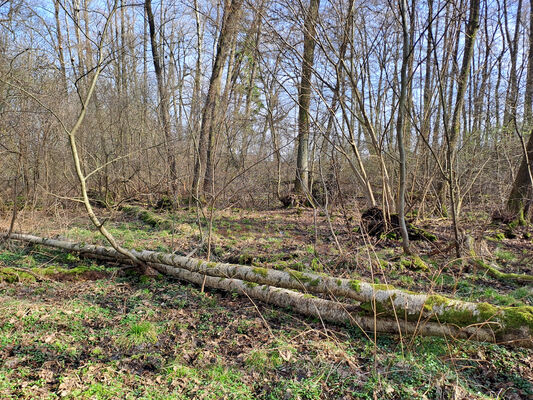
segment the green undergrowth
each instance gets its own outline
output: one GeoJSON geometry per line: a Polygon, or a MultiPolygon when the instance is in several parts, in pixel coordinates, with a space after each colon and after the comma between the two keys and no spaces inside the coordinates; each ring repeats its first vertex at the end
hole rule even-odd
{"type": "MultiPolygon", "coordinates": [[[[378,335],[375,344],[373,332],[362,333],[358,328],[333,326],[241,298],[236,294],[197,288],[169,279],[143,279],[77,256],[37,246],[0,248],[0,398],[133,399],[439,399],[455,398],[484,399],[533,397],[531,382],[532,350],[437,338],[419,338],[378,335]]],[[[333,228],[343,247],[343,254],[337,250],[325,220],[315,233],[312,211],[261,214],[239,209],[215,212],[210,260],[251,265],[257,274],[264,276],[269,268],[291,271],[292,278],[311,285],[316,284],[306,273],[322,273],[350,278],[357,291],[361,281],[374,282],[375,289],[402,288],[418,293],[429,291],[482,303],[482,315],[491,317],[491,304],[516,308],[518,314],[508,315],[510,323],[530,318],[533,301],[532,285],[492,279],[484,272],[420,250],[420,257],[403,257],[398,242],[360,243],[349,249],[342,216],[332,216],[333,228]]],[[[196,249],[195,257],[206,258],[207,246],[198,247],[201,242],[195,210],[149,211],[158,217],[120,214],[105,224],[124,247],[186,254],[196,249]]],[[[504,272],[527,270],[519,265],[529,259],[504,240],[491,242],[492,261],[504,272]]],[[[72,241],[105,244],[99,233],[86,223],[74,222],[63,235],[72,241]]],[[[434,296],[430,302],[439,303],[439,296],[434,296]]],[[[446,248],[439,241],[435,248],[446,248]]]]}
{"type": "MultiPolygon", "coordinates": [[[[136,276],[119,273],[112,277],[78,282],[46,280],[18,284],[0,283],[0,398],[133,399],[346,399],[450,398],[459,394],[466,398],[478,399],[526,397],[533,395],[533,389],[526,375],[533,356],[532,351],[464,341],[452,342],[438,338],[416,338],[378,335],[376,344],[356,327],[324,329],[320,321],[302,318],[258,303],[255,308],[247,299],[216,291],[201,292],[198,288],[168,279],[142,281],[136,276]],[[494,377],[487,382],[487,373],[494,377]]],[[[67,271],[90,268],[83,259],[65,258],[57,263],[57,253],[37,254],[35,249],[0,250],[2,262],[33,264],[27,259],[30,250],[34,252],[34,270],[67,271]],[[56,258],[54,266],[40,266],[47,257],[50,264],[56,258]]],[[[514,291],[517,299],[525,299],[526,291],[514,291]]]]}
{"type": "Polygon", "coordinates": [[[92,260],[82,260],[78,255],[59,251],[39,246],[32,246],[28,247],[21,247],[16,250],[0,250],[0,282],[13,283],[27,283],[50,279],[57,279],[74,280],[85,277],[93,277],[102,276],[110,272],[112,268],[107,267],[96,263],[92,260]]]}

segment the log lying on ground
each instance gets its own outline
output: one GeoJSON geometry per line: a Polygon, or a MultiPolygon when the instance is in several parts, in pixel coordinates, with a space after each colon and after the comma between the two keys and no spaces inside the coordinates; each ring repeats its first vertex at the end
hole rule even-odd
{"type": "Polygon", "coordinates": [[[151,267],[165,275],[173,276],[179,279],[216,289],[236,292],[271,305],[287,308],[306,316],[316,317],[324,321],[343,325],[356,326],[365,331],[406,335],[410,334],[415,335],[446,337],[457,339],[465,339],[533,348],[533,342],[530,337],[521,337],[513,333],[506,333],[498,332],[498,324],[489,322],[461,328],[450,324],[442,324],[425,320],[415,322],[399,319],[385,318],[364,315],[365,311],[356,305],[343,303],[312,297],[302,293],[266,285],[259,285],[236,279],[212,277],[164,264],[150,263],[151,267]]]}
{"type": "Polygon", "coordinates": [[[484,260],[483,254],[478,254],[477,248],[482,253],[488,253],[487,243],[483,240],[477,242],[471,235],[466,235],[465,246],[470,256],[471,262],[475,267],[486,270],[487,274],[492,277],[497,279],[525,283],[533,283],[533,275],[526,274],[508,273],[500,271],[494,264],[490,264],[484,260]]]}
{"type": "Polygon", "coordinates": [[[473,258],[473,264],[477,267],[481,268],[487,271],[487,274],[496,279],[528,283],[526,282],[533,283],[533,275],[523,274],[509,273],[505,273],[501,271],[495,266],[487,263],[481,259],[477,258],[473,258]]]}
{"type": "MultiPolygon", "coordinates": [[[[374,309],[382,318],[393,318],[397,315],[404,319],[415,322],[421,319],[438,323],[445,323],[461,328],[476,326],[480,329],[489,326],[496,341],[512,339],[531,344],[533,329],[533,307],[528,306],[514,307],[502,307],[484,303],[472,303],[449,298],[439,295],[419,294],[397,289],[388,285],[372,284],[357,280],[351,280],[295,271],[282,271],[238,265],[208,262],[192,258],[145,250],[141,251],[131,250],[132,254],[142,261],[186,270],[192,273],[200,274],[202,278],[206,275],[215,279],[226,278],[282,288],[349,298],[360,301],[360,308],[371,314],[374,309]]],[[[79,252],[83,254],[110,257],[120,260],[125,260],[123,256],[112,248],[37,237],[31,235],[11,234],[12,239],[79,252]]]]}

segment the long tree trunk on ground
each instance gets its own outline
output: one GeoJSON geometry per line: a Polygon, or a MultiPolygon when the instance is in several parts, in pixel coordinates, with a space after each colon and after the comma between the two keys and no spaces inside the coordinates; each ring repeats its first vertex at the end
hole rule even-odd
{"type": "MultiPolygon", "coordinates": [[[[220,263],[208,262],[188,257],[145,250],[141,251],[131,250],[131,254],[137,259],[148,263],[161,264],[166,271],[175,268],[184,269],[191,273],[212,277],[220,283],[226,278],[243,280],[250,289],[254,288],[255,284],[348,298],[359,301],[361,310],[367,310],[371,316],[373,310],[379,313],[379,318],[405,319],[422,327],[427,324],[446,324],[443,330],[459,328],[472,334],[476,331],[483,332],[484,339],[491,336],[491,341],[512,341],[521,346],[533,347],[533,307],[526,306],[516,307],[504,307],[491,305],[487,303],[472,303],[449,298],[439,295],[433,295],[403,291],[388,285],[371,284],[362,281],[338,278],[290,270],[286,271],[220,263]]],[[[120,260],[129,259],[112,248],[75,243],[61,240],[42,238],[30,235],[12,234],[11,239],[58,248],[90,255],[96,255],[120,260]]],[[[336,302],[327,302],[332,305],[340,304],[336,302]]],[[[224,286],[225,291],[232,288],[224,286]]],[[[405,323],[399,320],[400,326],[405,323]]]]}
{"type": "Polygon", "coordinates": [[[212,182],[214,171],[214,147],[216,123],[217,102],[221,89],[222,72],[232,42],[232,38],[236,31],[238,19],[243,0],[226,0],[224,8],[224,13],[222,25],[218,39],[215,59],[211,75],[206,101],[203,109],[201,126],[198,141],[198,152],[193,174],[192,191],[192,196],[196,198],[199,194],[203,174],[205,174],[203,189],[204,192],[210,192],[212,188],[212,182]]]}
{"type": "Polygon", "coordinates": [[[311,93],[311,79],[313,70],[316,29],[316,22],[318,15],[320,0],[310,0],[309,7],[306,11],[304,23],[304,45],[301,78],[298,96],[299,109],[298,120],[298,137],[297,160],[295,184],[294,190],[296,194],[302,195],[310,193],[308,189],[309,176],[308,164],[309,140],[309,117],[311,93]]]}
{"type": "Polygon", "coordinates": [[[158,49],[158,44],[156,38],[156,29],[151,4],[151,0],[145,0],[145,8],[149,26],[149,31],[154,68],[157,82],[159,98],[159,113],[164,132],[167,160],[170,170],[170,191],[169,195],[173,198],[177,193],[177,170],[174,152],[174,144],[171,133],[170,116],[170,101],[169,94],[164,81],[163,70],[161,64],[161,58],[158,49]]]}

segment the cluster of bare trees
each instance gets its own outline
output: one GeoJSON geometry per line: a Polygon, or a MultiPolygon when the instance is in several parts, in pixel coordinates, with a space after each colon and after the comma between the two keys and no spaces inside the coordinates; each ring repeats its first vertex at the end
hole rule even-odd
{"type": "Polygon", "coordinates": [[[350,0],[219,0],[146,0],[141,4],[128,0],[13,0],[0,3],[0,206],[63,203],[78,197],[80,173],[91,197],[110,205],[133,198],[146,200],[238,202],[258,206],[277,204],[278,200],[322,204],[344,198],[364,197],[365,206],[381,206],[386,213],[416,210],[421,214],[440,213],[457,217],[466,204],[506,208],[522,219],[531,215],[533,147],[533,21],[532,4],[522,0],[403,0],[398,2],[350,0]],[[69,153],[74,130],[79,157],[79,172],[69,153]]]}

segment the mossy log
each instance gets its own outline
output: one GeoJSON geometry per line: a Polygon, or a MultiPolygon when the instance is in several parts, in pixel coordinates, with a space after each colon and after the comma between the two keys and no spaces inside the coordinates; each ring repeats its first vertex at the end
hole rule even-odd
{"type": "MultiPolygon", "coordinates": [[[[440,324],[445,323],[447,327],[465,328],[469,333],[472,326],[477,330],[490,330],[493,337],[492,341],[516,341],[522,345],[533,346],[533,307],[528,306],[514,307],[495,306],[487,303],[472,303],[449,298],[436,294],[415,293],[398,289],[388,285],[373,284],[358,280],[351,280],[290,270],[284,271],[221,263],[208,262],[188,257],[145,250],[140,251],[132,250],[132,254],[141,261],[181,269],[217,280],[229,279],[250,282],[250,288],[254,284],[265,285],[311,293],[329,294],[336,298],[343,297],[357,300],[360,304],[360,308],[370,314],[377,312],[381,318],[393,319],[397,318],[411,322],[424,321],[440,324]]],[[[122,261],[125,257],[113,249],[100,246],[81,244],[29,235],[11,234],[12,239],[78,252],[84,254],[111,257],[122,261]]]]}
{"type": "Polygon", "coordinates": [[[259,285],[232,278],[218,278],[212,277],[164,264],[151,263],[150,266],[163,274],[210,288],[235,292],[271,305],[287,308],[306,316],[316,317],[323,321],[342,325],[355,326],[366,332],[375,332],[408,335],[416,335],[446,337],[456,339],[464,339],[532,348],[533,344],[531,337],[523,337],[516,333],[505,333],[497,329],[498,324],[489,322],[482,324],[463,327],[424,320],[410,321],[400,318],[387,318],[377,314],[377,318],[368,314],[366,310],[359,305],[349,304],[313,297],[300,292],[266,285],[259,285]]]}
{"type": "Polygon", "coordinates": [[[175,224],[172,220],[164,218],[157,214],[138,206],[129,205],[121,206],[121,211],[127,214],[139,219],[145,223],[155,228],[162,229],[173,229],[175,224]]]}
{"type": "MultiPolygon", "coordinates": [[[[484,260],[482,256],[478,255],[476,251],[476,242],[472,236],[468,235],[466,238],[465,243],[467,249],[470,255],[472,264],[476,267],[486,270],[488,275],[494,278],[501,280],[513,281],[517,282],[526,283],[533,283],[533,275],[526,274],[508,273],[500,271],[494,264],[490,264],[484,260]]],[[[481,245],[485,243],[484,247],[486,247],[486,243],[483,241],[481,241],[481,245]]],[[[484,251],[487,252],[488,250],[484,251]]]]}
{"type": "Polygon", "coordinates": [[[476,257],[473,261],[474,265],[487,271],[488,275],[494,278],[502,280],[514,281],[518,282],[533,283],[533,275],[512,273],[507,273],[500,271],[497,267],[486,262],[476,257]]]}

